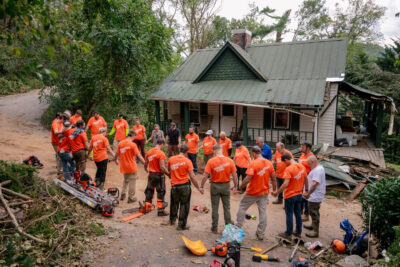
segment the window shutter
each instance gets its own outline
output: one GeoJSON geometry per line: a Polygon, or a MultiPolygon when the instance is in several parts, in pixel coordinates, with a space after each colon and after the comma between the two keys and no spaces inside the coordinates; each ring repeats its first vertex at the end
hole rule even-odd
{"type": "Polygon", "coordinates": [[[300,129],[300,115],[296,113],[291,113],[291,122],[290,129],[293,131],[299,131],[300,129]]]}
{"type": "Polygon", "coordinates": [[[273,114],[271,109],[264,109],[264,113],[263,128],[266,129],[271,129],[272,127],[272,114],[273,114]]]}

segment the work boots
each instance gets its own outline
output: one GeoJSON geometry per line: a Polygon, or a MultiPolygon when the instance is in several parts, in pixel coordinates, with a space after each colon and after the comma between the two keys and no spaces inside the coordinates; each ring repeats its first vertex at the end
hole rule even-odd
{"type": "Polygon", "coordinates": [[[305,222],[309,220],[309,215],[307,214],[303,214],[302,217],[302,221],[305,222]]]}
{"type": "Polygon", "coordinates": [[[307,224],[309,225],[305,224],[303,226],[304,228],[308,230],[313,230],[313,227],[312,222],[311,224],[307,224]]]}
{"type": "Polygon", "coordinates": [[[306,233],[306,236],[311,238],[315,238],[319,237],[319,224],[313,222],[312,225],[313,231],[310,233],[306,233]]]}

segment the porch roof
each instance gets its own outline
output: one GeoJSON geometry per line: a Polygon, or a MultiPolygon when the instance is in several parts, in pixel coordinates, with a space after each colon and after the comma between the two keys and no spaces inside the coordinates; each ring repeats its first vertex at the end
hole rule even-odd
{"type": "Polygon", "coordinates": [[[184,61],[159,87],[150,97],[150,99],[171,101],[231,103],[242,105],[280,106],[308,106],[315,107],[323,105],[327,77],[341,77],[345,70],[345,66],[347,43],[346,39],[330,39],[324,40],[253,45],[249,47],[247,52],[243,50],[239,55],[251,65],[253,69],[268,78],[267,82],[257,79],[200,81],[197,79],[213,61],[221,49],[207,49],[197,50],[184,61]]]}
{"type": "Polygon", "coordinates": [[[340,84],[340,90],[343,91],[353,94],[357,95],[362,98],[368,100],[377,100],[384,101],[392,103],[393,99],[387,96],[358,86],[347,82],[344,82],[340,84]]]}

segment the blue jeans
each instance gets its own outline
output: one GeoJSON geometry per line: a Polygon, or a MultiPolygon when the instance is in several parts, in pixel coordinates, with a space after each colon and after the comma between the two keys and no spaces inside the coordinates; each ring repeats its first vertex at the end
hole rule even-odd
{"type": "Polygon", "coordinates": [[[73,175],[73,173],[75,169],[75,161],[74,161],[71,153],[67,152],[59,152],[59,155],[61,159],[62,164],[63,174],[65,179],[70,179],[73,175]]]}
{"type": "Polygon", "coordinates": [[[195,175],[197,172],[198,167],[197,164],[197,154],[189,153],[188,152],[188,157],[192,162],[194,170],[195,175]]]}
{"type": "Polygon", "coordinates": [[[286,223],[287,229],[285,233],[290,237],[293,233],[293,214],[295,215],[296,225],[296,229],[295,233],[297,234],[301,234],[302,230],[301,206],[302,196],[301,194],[300,194],[289,198],[285,199],[285,203],[286,223]]]}

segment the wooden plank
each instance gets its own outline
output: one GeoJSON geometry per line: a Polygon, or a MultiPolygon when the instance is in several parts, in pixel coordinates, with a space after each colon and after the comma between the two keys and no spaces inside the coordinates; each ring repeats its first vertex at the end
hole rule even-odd
{"type": "Polygon", "coordinates": [[[367,185],[366,181],[365,181],[361,183],[352,191],[352,192],[348,197],[348,202],[350,202],[354,200],[362,191],[367,185]]]}

